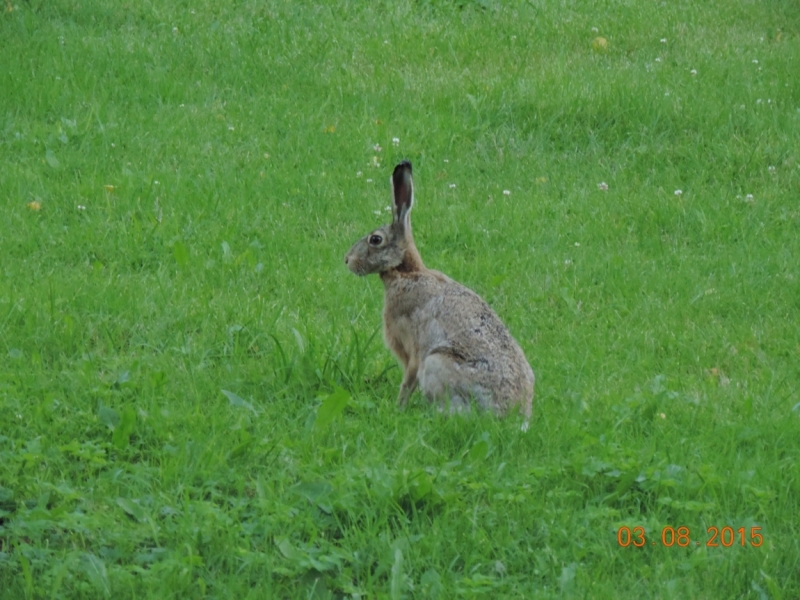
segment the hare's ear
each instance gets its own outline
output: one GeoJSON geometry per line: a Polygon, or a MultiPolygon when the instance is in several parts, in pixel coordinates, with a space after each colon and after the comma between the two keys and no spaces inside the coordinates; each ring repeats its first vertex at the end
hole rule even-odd
{"type": "Polygon", "coordinates": [[[408,215],[413,206],[413,193],[412,166],[409,161],[403,161],[396,166],[393,172],[391,180],[392,182],[393,204],[392,208],[395,223],[399,223],[405,226],[408,226],[408,215]]]}

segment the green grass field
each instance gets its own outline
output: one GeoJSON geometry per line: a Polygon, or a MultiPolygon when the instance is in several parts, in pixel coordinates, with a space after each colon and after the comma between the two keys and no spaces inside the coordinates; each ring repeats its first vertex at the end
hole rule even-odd
{"type": "Polygon", "coordinates": [[[800,5],[792,1],[429,1],[298,3],[286,0],[225,2],[57,0],[8,0],[0,17],[0,415],[0,595],[4,598],[774,598],[800,598],[800,5]],[[389,219],[389,174],[403,157],[414,162],[416,190],[415,237],[426,263],[473,288],[492,305],[524,348],[538,379],[531,430],[487,415],[444,417],[416,394],[404,413],[394,406],[401,373],[381,339],[382,283],[348,273],[342,257],[355,240],[389,219]]]}

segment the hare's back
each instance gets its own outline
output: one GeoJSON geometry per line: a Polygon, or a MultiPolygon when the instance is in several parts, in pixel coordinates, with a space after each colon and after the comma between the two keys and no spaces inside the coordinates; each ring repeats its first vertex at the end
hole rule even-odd
{"type": "Polygon", "coordinates": [[[458,282],[449,279],[441,282],[439,300],[436,304],[434,319],[446,334],[449,345],[468,361],[496,359],[507,361],[512,358],[517,358],[521,351],[508,330],[494,311],[478,294],[458,282]]]}

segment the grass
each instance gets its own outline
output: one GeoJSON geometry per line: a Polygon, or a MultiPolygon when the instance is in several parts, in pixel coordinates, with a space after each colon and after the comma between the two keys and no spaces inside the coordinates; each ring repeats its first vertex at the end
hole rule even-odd
{"type": "Polygon", "coordinates": [[[0,196],[4,217],[0,247],[0,587],[12,598],[514,597],[794,598],[800,596],[800,396],[800,205],[800,78],[800,9],[792,2],[388,2],[310,6],[288,2],[188,2],[11,1],[0,18],[0,196]],[[381,282],[349,275],[342,258],[353,241],[387,219],[389,172],[401,157],[414,162],[417,191],[414,233],[425,261],[483,294],[519,340],[538,377],[531,431],[483,414],[445,419],[416,396],[403,414],[393,405],[401,374],[380,339],[381,282]],[[745,528],[746,545],[707,547],[710,528],[745,528]],[[661,544],[665,527],[691,529],[688,548],[661,544]],[[645,527],[646,547],[619,546],[618,530],[645,527]],[[758,548],[749,536],[755,526],[764,537],[758,548]]]}

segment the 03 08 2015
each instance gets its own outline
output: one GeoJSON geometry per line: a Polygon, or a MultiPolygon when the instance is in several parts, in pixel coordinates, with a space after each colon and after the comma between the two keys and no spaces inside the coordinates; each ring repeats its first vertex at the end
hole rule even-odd
{"type": "MultiPolygon", "coordinates": [[[[660,539],[651,538],[649,544],[647,534],[644,527],[638,526],[631,528],[627,526],[621,526],[617,532],[617,542],[622,547],[635,547],[639,548],[649,545],[653,546],[660,545],[668,547],[679,546],[677,547],[700,546],[702,542],[697,540],[692,540],[690,528],[685,526],[676,527],[666,526],[662,528],[660,539]]],[[[722,547],[745,546],[760,547],[763,543],[763,536],[760,532],[762,528],[754,526],[747,528],[743,527],[735,528],[728,526],[720,528],[713,526],[707,528],[706,532],[705,547],[722,547]]]]}

